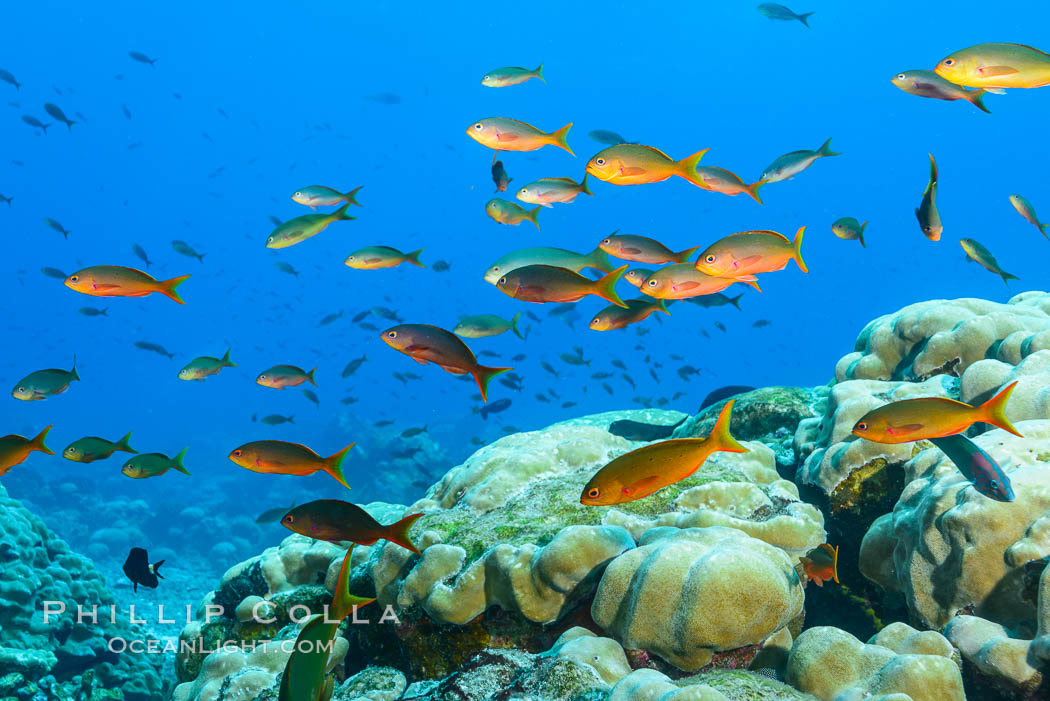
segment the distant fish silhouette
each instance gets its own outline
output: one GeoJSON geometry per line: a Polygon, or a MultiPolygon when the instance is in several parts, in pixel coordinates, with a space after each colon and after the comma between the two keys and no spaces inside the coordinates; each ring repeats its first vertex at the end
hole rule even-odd
{"type": "Polygon", "coordinates": [[[609,433],[626,438],[633,441],[652,441],[669,438],[675,429],[683,423],[688,417],[684,417],[673,425],[665,425],[651,424],[629,420],[619,420],[612,423],[607,429],[609,433]]]}
{"type": "Polygon", "coordinates": [[[698,410],[698,412],[722,400],[747,392],[754,391],[756,388],[749,386],[742,386],[728,385],[712,391],[703,401],[698,410]]]}
{"type": "Polygon", "coordinates": [[[137,592],[137,585],[155,589],[159,586],[158,577],[163,578],[159,573],[159,567],[163,564],[164,560],[159,561],[151,565],[149,562],[147,550],[140,548],[132,548],[123,566],[124,573],[134,585],[134,591],[137,592]]]}

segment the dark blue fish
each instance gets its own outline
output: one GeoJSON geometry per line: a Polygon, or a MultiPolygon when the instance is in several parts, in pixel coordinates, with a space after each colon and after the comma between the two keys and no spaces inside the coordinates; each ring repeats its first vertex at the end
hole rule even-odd
{"type": "Polygon", "coordinates": [[[756,388],[749,386],[738,386],[730,385],[711,391],[703,401],[698,411],[700,411],[718,402],[746,392],[752,391],[756,388]]]}
{"type": "Polygon", "coordinates": [[[983,450],[963,434],[958,434],[937,438],[928,439],[935,445],[951,460],[965,477],[972,482],[976,490],[989,498],[1003,502],[1011,502],[1015,500],[1015,495],[1009,478],[998,464],[983,450]]]}

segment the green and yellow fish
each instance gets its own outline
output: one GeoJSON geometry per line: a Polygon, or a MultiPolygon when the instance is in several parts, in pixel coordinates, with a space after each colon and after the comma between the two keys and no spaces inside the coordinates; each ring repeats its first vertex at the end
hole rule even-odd
{"type": "Polygon", "coordinates": [[[732,196],[742,193],[746,193],[758,203],[763,204],[758,192],[768,181],[760,180],[750,184],[745,183],[739,176],[723,168],[698,166],[696,171],[704,189],[732,196]]]}
{"type": "Polygon", "coordinates": [[[697,251],[699,247],[691,247],[678,252],[673,251],[655,239],[637,235],[620,235],[615,233],[602,240],[599,244],[599,248],[614,257],[625,260],[650,264],[679,263],[685,262],[697,251]]]}
{"type": "Polygon", "coordinates": [[[309,382],[317,387],[314,377],[317,367],[307,372],[296,366],[284,365],[279,365],[266,370],[257,377],[256,383],[262,386],[282,390],[288,387],[294,387],[309,382]]]}
{"type": "Polygon", "coordinates": [[[673,439],[651,444],[624,454],[605,465],[591,478],[583,489],[580,500],[582,504],[596,506],[614,505],[639,500],[692,475],[713,453],[721,451],[742,453],[749,451],[730,435],[729,426],[734,400],[726,403],[708,437],[673,439]]]}
{"type": "Polygon", "coordinates": [[[639,298],[626,301],[627,308],[623,308],[616,305],[611,305],[600,311],[590,322],[589,329],[597,331],[603,331],[623,329],[630,325],[643,321],[655,312],[659,311],[669,315],[664,299],[651,299],[639,298]]]}
{"type": "Polygon", "coordinates": [[[356,200],[356,195],[363,186],[359,186],[345,193],[328,187],[317,185],[312,185],[296,191],[292,196],[293,201],[310,207],[315,210],[319,206],[332,206],[344,202],[350,205],[363,206],[356,200]]]}
{"type": "Polygon", "coordinates": [[[206,356],[197,357],[180,370],[178,374],[179,379],[187,381],[202,381],[207,377],[218,374],[225,367],[237,367],[237,365],[230,360],[230,349],[227,349],[222,358],[217,358],[206,356]]]}
{"type": "Polygon", "coordinates": [[[1010,196],[1009,199],[1016,211],[1027,221],[1032,224],[1048,239],[1047,230],[1050,225],[1050,223],[1040,223],[1033,206],[1023,196],[1015,194],[1010,196]]]}
{"type": "Polygon", "coordinates": [[[864,233],[868,222],[860,223],[856,218],[850,217],[842,217],[834,222],[831,227],[833,234],[840,239],[849,240],[858,240],[863,247],[867,247],[864,240],[864,233]]]}
{"type": "Polygon", "coordinates": [[[518,312],[508,321],[497,315],[487,314],[462,317],[452,333],[464,338],[480,338],[489,337],[501,334],[509,330],[520,338],[524,338],[518,328],[518,323],[522,312],[518,312]]]}
{"type": "Polygon", "coordinates": [[[305,476],[321,471],[326,472],[346,488],[350,489],[342,468],[342,464],[347,454],[357,443],[352,443],[340,451],[326,458],[321,456],[306,446],[289,442],[273,440],[262,440],[245,444],[232,451],[227,457],[236,464],[249,470],[260,473],[305,476]]]}
{"type": "Polygon", "coordinates": [[[894,85],[906,93],[923,97],[949,101],[964,100],[969,102],[986,113],[990,113],[983,101],[983,96],[990,91],[983,89],[967,90],[963,87],[948,81],[931,71],[923,70],[909,70],[896,75],[891,81],[894,85]]]}
{"type": "Polygon", "coordinates": [[[931,165],[930,178],[919,207],[915,211],[916,217],[925,236],[932,241],[938,241],[943,231],[943,227],[936,204],[938,185],[938,171],[933,155],[929,154],[931,165]]]}
{"type": "Polygon", "coordinates": [[[969,260],[976,262],[987,270],[1000,276],[1007,285],[1009,280],[1018,280],[1018,277],[1002,270],[996,259],[988,249],[974,239],[966,238],[960,240],[961,245],[965,251],[969,260]]]}
{"type": "Polygon", "coordinates": [[[395,267],[403,263],[409,263],[422,268],[427,267],[419,261],[419,257],[424,249],[420,249],[408,253],[404,253],[392,247],[376,245],[359,249],[350,254],[343,263],[350,268],[362,270],[371,270],[395,267]]]}
{"type": "Polygon", "coordinates": [[[538,215],[541,207],[537,206],[531,210],[527,210],[515,203],[497,198],[494,198],[487,203],[485,210],[487,215],[498,223],[509,225],[517,225],[526,220],[531,221],[539,230],[538,215]]]}
{"type": "Polygon", "coordinates": [[[37,451],[50,455],[55,454],[43,443],[52,426],[49,425],[31,440],[19,435],[13,434],[0,437],[0,476],[5,475],[11,468],[20,464],[26,460],[30,453],[37,451]]]}
{"type": "Polygon", "coordinates": [[[935,70],[936,74],[956,85],[977,88],[1035,88],[1050,85],[1050,55],[1031,46],[1011,43],[988,43],[977,45],[954,53],[940,61],[935,70]]]}
{"type": "Polygon", "coordinates": [[[546,133],[524,122],[512,119],[499,117],[483,119],[472,124],[466,131],[469,136],[479,143],[496,151],[533,151],[548,145],[556,146],[575,156],[567,142],[567,134],[572,126],[572,122],[553,132],[546,133]]]}
{"type": "Polygon", "coordinates": [[[595,281],[570,270],[547,265],[531,265],[516,269],[502,276],[497,282],[497,288],[509,296],[520,300],[537,303],[559,303],[574,302],[588,295],[598,296],[622,308],[627,306],[615,291],[615,285],[622,277],[628,266],[624,265],[595,281]]]}
{"type": "Polygon", "coordinates": [[[679,176],[699,187],[706,189],[705,183],[696,169],[699,162],[709,149],[705,149],[679,161],[674,160],[658,149],[640,144],[619,144],[605,149],[591,158],[587,164],[586,171],[598,179],[616,185],[634,185],[661,182],[673,176],[679,176]]]}
{"type": "Polygon", "coordinates": [[[808,269],[802,258],[800,249],[805,228],[804,226],[797,231],[794,241],[775,231],[750,231],[731,234],[708,246],[699,256],[695,266],[697,270],[716,277],[746,279],[742,276],[782,270],[793,259],[802,271],[808,273],[808,269]]]}
{"type": "Polygon", "coordinates": [[[87,463],[109,458],[114,452],[119,451],[135,454],[139,453],[129,445],[131,431],[116,442],[112,442],[98,437],[85,437],[75,441],[65,448],[62,454],[63,457],[74,462],[87,463]]]}
{"type": "Polygon", "coordinates": [[[277,249],[287,248],[302,242],[320,233],[333,222],[345,220],[354,220],[354,217],[346,213],[350,203],[348,202],[332,213],[322,214],[311,214],[301,215],[279,225],[271,232],[266,241],[266,248],[277,249]]]}
{"type": "Polygon", "coordinates": [[[86,295],[101,297],[140,297],[149,295],[155,292],[162,294],[180,304],[186,304],[176,291],[179,285],[191,276],[185,275],[167,280],[159,281],[146,273],[132,268],[117,266],[101,265],[83,269],[67,277],[64,284],[71,289],[86,295]]]}
{"type": "Polygon", "coordinates": [[[580,183],[576,183],[572,178],[565,177],[551,178],[542,178],[523,187],[516,193],[516,198],[524,202],[551,208],[554,203],[572,203],[580,193],[594,196],[587,184],[587,176],[586,172],[580,183]]]}
{"type": "Polygon", "coordinates": [[[19,381],[12,390],[12,397],[24,401],[40,401],[64,392],[68,389],[72,381],[77,381],[81,379],[76,370],[76,359],[74,355],[73,366],[69,371],[58,369],[47,369],[34,372],[19,381]]]}
{"type": "Polygon", "coordinates": [[[496,88],[517,85],[526,82],[535,77],[545,83],[545,78],[543,74],[543,62],[536,69],[530,70],[519,67],[508,67],[500,68],[490,71],[482,78],[481,83],[483,86],[496,88]]]}
{"type": "Polygon", "coordinates": [[[606,273],[611,272],[614,268],[607,255],[600,247],[587,254],[576,253],[565,249],[544,247],[535,247],[514,251],[502,257],[487,269],[484,275],[485,281],[495,285],[503,275],[515,269],[529,265],[550,265],[578,272],[588,267],[606,273]]]}
{"type": "Polygon", "coordinates": [[[830,138],[817,150],[801,150],[782,155],[773,161],[763,172],[760,178],[761,182],[780,182],[791,178],[808,168],[817,160],[821,158],[840,155],[841,153],[830,151],[830,138]]]}
{"type": "Polygon", "coordinates": [[[121,471],[125,476],[135,479],[143,479],[161,476],[171,469],[190,475],[191,474],[182,463],[188,447],[172,459],[160,453],[149,453],[137,455],[124,464],[121,471]]]}

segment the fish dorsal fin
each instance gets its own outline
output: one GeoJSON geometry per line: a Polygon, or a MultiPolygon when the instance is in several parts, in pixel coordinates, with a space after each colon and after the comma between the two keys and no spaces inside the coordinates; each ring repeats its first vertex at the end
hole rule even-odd
{"type": "Polygon", "coordinates": [[[790,244],[791,240],[784,235],[778,232],[770,230],[755,230],[753,231],[749,231],[737,232],[733,234],[730,234],[728,238],[732,236],[750,234],[757,234],[768,235],[779,238],[785,242],[790,244]]]}
{"type": "Polygon", "coordinates": [[[576,185],[576,181],[571,178],[567,177],[551,177],[549,178],[543,178],[538,181],[541,182],[558,182],[576,185]]]}
{"type": "Polygon", "coordinates": [[[631,145],[635,148],[647,150],[656,154],[670,161],[674,161],[668,155],[659,149],[651,146],[643,145],[640,144],[636,145],[631,145]]]}

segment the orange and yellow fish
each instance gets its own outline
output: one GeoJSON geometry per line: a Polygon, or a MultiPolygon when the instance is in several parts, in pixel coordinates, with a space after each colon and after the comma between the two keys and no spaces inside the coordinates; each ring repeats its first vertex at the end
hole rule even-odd
{"type": "Polygon", "coordinates": [[[289,442],[273,440],[262,440],[245,444],[232,451],[228,457],[233,463],[252,471],[262,473],[302,476],[311,475],[318,471],[325,471],[346,488],[350,489],[342,468],[342,464],[347,454],[357,443],[352,443],[332,456],[325,458],[303,445],[289,442]]]}
{"type": "Polygon", "coordinates": [[[13,434],[0,437],[0,476],[5,475],[11,468],[24,462],[31,452],[38,451],[50,455],[55,454],[43,443],[52,426],[49,425],[35,437],[31,439],[13,434]]]}
{"type": "Polygon", "coordinates": [[[186,275],[162,281],[158,281],[146,273],[135,269],[119,266],[101,265],[83,269],[66,278],[65,285],[71,289],[84,294],[100,297],[142,297],[156,292],[164,295],[180,304],[186,304],[176,291],[179,285],[191,276],[186,275]]]}
{"type": "Polygon", "coordinates": [[[1030,46],[1011,43],[984,43],[956,52],[940,61],[935,70],[936,74],[957,85],[976,88],[1035,88],[1050,85],[1050,54],[1030,46]]]}
{"type": "Polygon", "coordinates": [[[638,500],[692,475],[711,454],[722,451],[743,453],[749,451],[729,434],[729,425],[734,400],[730,400],[721,411],[715,424],[707,438],[692,438],[672,439],[645,446],[622,455],[601,468],[584,487],[580,500],[582,504],[598,506],[614,505],[638,500]]]}
{"type": "Polygon", "coordinates": [[[666,266],[654,272],[639,285],[640,291],[649,296],[661,299],[676,300],[714,294],[722,291],[737,282],[744,282],[761,291],[754,275],[746,275],[739,277],[721,277],[713,276],[699,270],[691,263],[680,263],[666,266]]]}
{"type": "Polygon", "coordinates": [[[807,555],[800,558],[800,564],[808,579],[822,587],[824,581],[833,581],[838,584],[837,566],[838,546],[833,547],[825,543],[810,551],[807,555]]]}
{"type": "Polygon", "coordinates": [[[782,270],[790,260],[795,260],[801,270],[808,273],[808,269],[801,256],[800,248],[805,227],[800,227],[793,241],[774,231],[749,231],[732,234],[721,239],[705,249],[696,260],[696,269],[709,275],[718,277],[744,279],[742,276],[782,270]]]}
{"type": "Polygon", "coordinates": [[[1015,380],[993,397],[977,407],[952,399],[937,397],[908,399],[891,403],[868,412],[855,425],[851,433],[874,442],[893,444],[943,437],[962,433],[975,423],[980,422],[991,424],[1018,436],[1023,437],[1005,416],[1006,403],[1017,384],[1015,380]]]}
{"type": "Polygon", "coordinates": [[[489,367],[480,365],[472,351],[456,335],[439,327],[423,324],[403,324],[386,329],[380,337],[391,347],[424,365],[431,361],[451,374],[470,374],[476,379],[483,401],[487,401],[488,386],[492,378],[513,369],[509,367],[489,367]]]}
{"type": "Polygon", "coordinates": [[[705,149],[679,161],[674,160],[658,149],[638,144],[619,144],[603,150],[591,158],[587,164],[586,171],[596,178],[615,185],[633,185],[660,182],[676,175],[701,188],[710,189],[696,170],[697,165],[703,156],[710,149],[705,149]]]}
{"type": "Polygon", "coordinates": [[[615,291],[615,286],[625,273],[628,266],[624,265],[596,280],[592,280],[571,270],[549,265],[527,265],[509,272],[500,277],[496,284],[497,288],[512,298],[535,303],[565,303],[577,301],[588,295],[598,296],[620,307],[628,307],[615,291]]]}
{"type": "Polygon", "coordinates": [[[567,134],[572,126],[572,122],[553,132],[547,133],[519,120],[498,117],[483,119],[472,124],[465,132],[479,143],[496,151],[533,151],[548,145],[556,146],[575,156],[567,142],[567,134]]]}

